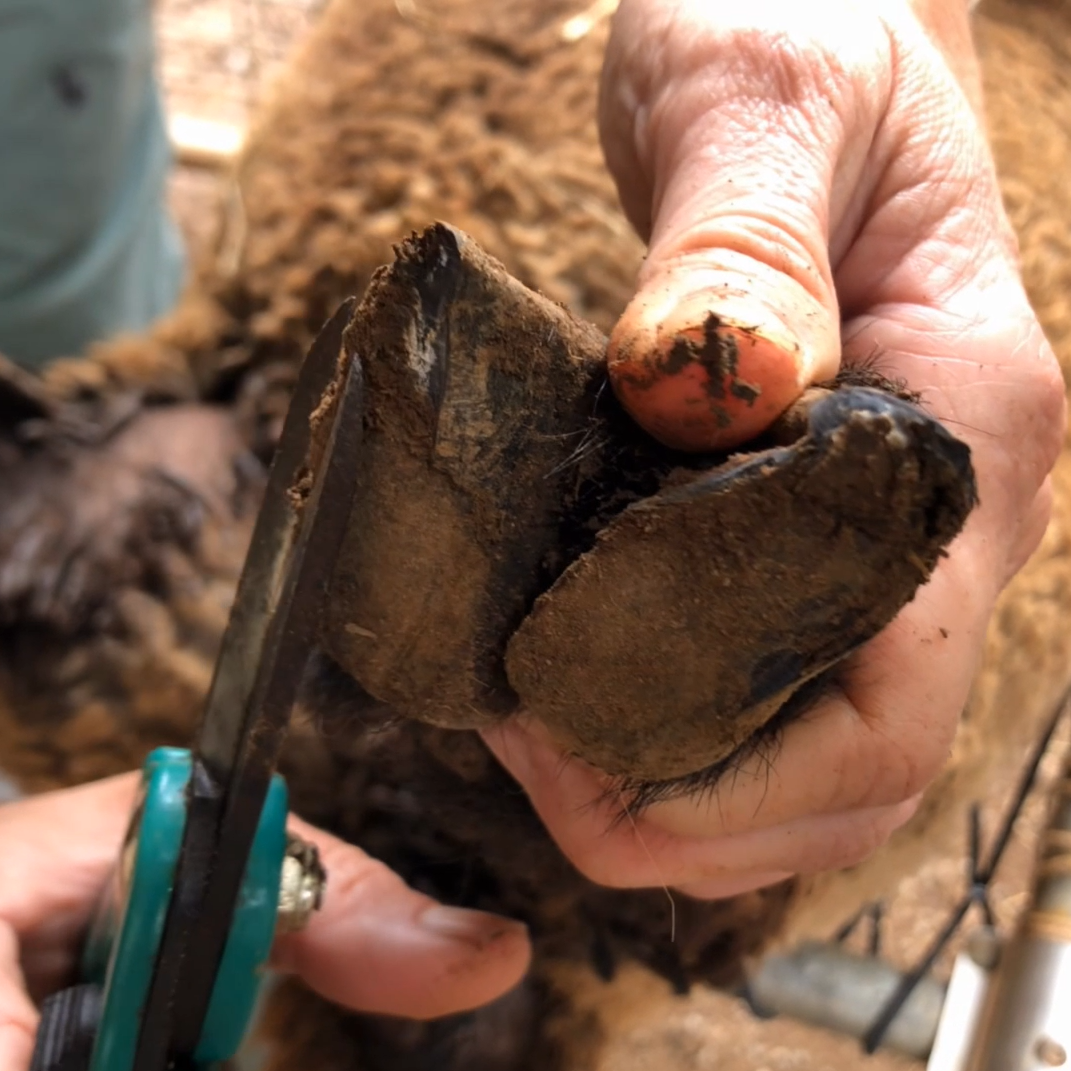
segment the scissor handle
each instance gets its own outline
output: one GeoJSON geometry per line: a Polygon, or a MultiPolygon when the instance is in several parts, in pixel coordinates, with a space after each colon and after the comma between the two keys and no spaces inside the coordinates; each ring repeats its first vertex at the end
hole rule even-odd
{"type": "MultiPolygon", "coordinates": [[[[117,863],[92,924],[83,957],[80,984],[56,994],[43,1004],[31,1071],[133,1071],[141,1012],[152,977],[186,819],[186,789],[192,770],[192,754],[186,749],[163,748],[153,751],[145,762],[137,805],[117,863]]],[[[253,1013],[276,928],[283,863],[286,852],[287,789],[282,777],[274,776],[261,816],[194,1063],[197,1068],[232,1058],[240,1046],[253,1013]]]]}
{"type": "Polygon", "coordinates": [[[103,1004],[103,993],[100,986],[89,983],[64,989],[47,998],[42,1004],[35,1048],[30,1071],[89,1071],[94,1043],[98,1032],[103,1004]]]}

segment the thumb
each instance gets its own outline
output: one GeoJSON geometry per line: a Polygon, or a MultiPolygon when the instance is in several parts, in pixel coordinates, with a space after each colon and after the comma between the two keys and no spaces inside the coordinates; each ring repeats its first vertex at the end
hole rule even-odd
{"type": "Polygon", "coordinates": [[[882,62],[881,42],[870,25],[816,29],[814,6],[755,0],[744,13],[710,0],[624,0],[616,18],[603,75],[599,117],[604,149],[627,212],[651,243],[637,293],[612,334],[608,358],[610,379],[621,402],[639,424],[667,445],[694,450],[727,449],[758,435],[810,385],[835,375],[840,361],[840,319],[830,264],[831,223],[847,235],[877,114],[873,74],[882,62]]]}
{"type": "Polygon", "coordinates": [[[316,845],[329,878],[323,907],[304,931],[279,938],[272,953],[274,967],[297,975],[323,997],[358,1011],[420,1019],[430,1019],[469,1010],[496,999],[519,982],[528,968],[530,949],[526,928],[520,923],[484,912],[444,906],[410,888],[387,867],[353,846],[293,818],[290,825],[297,834],[316,845]]]}

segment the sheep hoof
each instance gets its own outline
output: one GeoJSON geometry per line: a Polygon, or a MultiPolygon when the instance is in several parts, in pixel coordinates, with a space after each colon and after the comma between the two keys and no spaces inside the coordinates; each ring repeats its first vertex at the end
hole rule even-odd
{"type": "Polygon", "coordinates": [[[679,777],[718,762],[769,721],[798,690],[879,631],[923,584],[975,502],[969,451],[910,401],[861,385],[809,392],[767,435],[767,449],[730,458],[686,456],[658,446],[629,420],[606,388],[604,336],[517,282],[461,233],[439,224],[401,245],[395,263],[376,274],[347,334],[347,347],[364,365],[367,405],[365,443],[354,474],[359,491],[325,613],[323,647],[371,697],[401,715],[456,729],[485,726],[521,708],[542,718],[563,745],[609,772],[648,779],[679,777]]]}
{"type": "Polygon", "coordinates": [[[367,417],[364,449],[357,467],[358,495],[330,594],[324,643],[328,653],[374,697],[404,715],[453,728],[481,726],[515,709],[516,699],[503,672],[504,645],[539,593],[564,566],[558,542],[564,504],[588,462],[573,463],[605,377],[603,335],[520,284],[462,234],[440,224],[403,243],[394,264],[376,273],[350,327],[347,344],[365,367],[367,417]]]}
{"type": "Polygon", "coordinates": [[[862,386],[815,392],[782,421],[783,428],[804,423],[805,433],[792,444],[734,458],[718,468],[673,481],[660,493],[629,506],[604,528],[592,549],[573,563],[534,607],[510,641],[507,657],[509,679],[528,711],[543,719],[562,745],[608,772],[642,780],[679,778],[722,761],[777,715],[795,692],[879,632],[924,583],[977,500],[969,449],[910,401],[862,386]]]}

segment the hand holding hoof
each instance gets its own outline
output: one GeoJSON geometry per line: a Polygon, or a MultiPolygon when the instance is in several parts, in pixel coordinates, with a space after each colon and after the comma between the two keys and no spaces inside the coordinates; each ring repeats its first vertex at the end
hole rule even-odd
{"type": "Polygon", "coordinates": [[[509,678],[526,710],[546,724],[557,743],[650,797],[661,781],[729,770],[760,733],[768,737],[815,701],[815,679],[880,631],[925,582],[976,502],[968,449],[910,402],[867,387],[815,393],[784,424],[805,418],[808,431],[793,444],[735,457],[716,469],[680,477],[659,493],[629,506],[600,532],[594,547],[572,564],[535,606],[509,642],[506,662],[509,678]]]}
{"type": "MultiPolygon", "coordinates": [[[[798,873],[856,864],[905,820],[947,757],[981,655],[988,619],[998,593],[1038,544],[1049,513],[1048,477],[1063,439],[1064,384],[1020,282],[1014,247],[978,113],[981,96],[966,4],[894,0],[870,6],[838,1],[814,8],[768,0],[745,6],[701,0],[622,0],[604,67],[600,121],[603,144],[627,213],[650,245],[636,296],[613,333],[609,358],[613,388],[635,420],[669,445],[701,451],[748,442],[808,387],[876,360],[882,371],[919,393],[925,410],[969,448],[980,502],[929,581],[873,640],[832,669],[808,709],[703,771],[669,780],[608,777],[560,750],[579,738],[574,726],[515,721],[485,737],[528,792],[550,830],[578,867],[595,880],[617,885],[676,885],[698,896],[719,897],[798,873]]],[[[756,557],[797,535],[757,523],[753,532],[756,557]]],[[[619,566],[614,574],[627,592],[637,582],[619,566]]],[[[744,614],[738,629],[751,636],[755,618],[744,614]]],[[[538,629],[539,609],[517,638],[538,629]]],[[[767,597],[776,606],[784,591],[772,586],[767,597]]]]}
{"type": "MultiPolygon", "coordinates": [[[[644,837],[642,873],[591,865],[574,841],[590,820],[604,837],[607,822],[637,791],[644,802],[708,787],[728,772],[738,784],[752,761],[770,758],[770,742],[820,725],[830,698],[813,705],[845,658],[887,625],[923,584],[976,502],[969,450],[914,402],[873,386],[881,378],[861,372],[808,395],[782,417],[750,455],[684,455],[662,446],[631,425],[604,389],[602,336],[518,284],[463,236],[440,225],[404,244],[394,265],[378,274],[354,320],[347,346],[365,365],[369,393],[365,448],[356,477],[363,485],[331,596],[324,644],[339,664],[393,714],[455,728],[479,728],[526,788],[558,840],[585,871],[610,884],[676,883],[708,888],[708,870],[649,865],[652,837],[644,837]],[[585,764],[591,792],[572,798],[549,773],[541,789],[516,749],[526,733],[504,721],[519,712],[585,764]],[[574,808],[608,792],[607,773],[624,779],[625,796],[580,818],[574,808]]],[[[807,867],[808,858],[835,866],[852,856],[843,837],[820,831],[793,843],[812,847],[789,857],[769,849],[760,864],[763,877],[807,867]]],[[[899,785],[864,823],[860,836],[871,847],[904,816],[899,785]]],[[[733,804],[735,829],[751,829],[779,811],[752,798],[746,820],[733,804]]],[[[795,789],[779,806],[788,821],[814,812],[795,789]]]]}

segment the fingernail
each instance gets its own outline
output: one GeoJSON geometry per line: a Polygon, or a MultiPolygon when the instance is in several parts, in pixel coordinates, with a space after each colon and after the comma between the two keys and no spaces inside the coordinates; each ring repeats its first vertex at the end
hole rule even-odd
{"type": "Polygon", "coordinates": [[[768,303],[744,292],[722,288],[712,291],[700,290],[681,297],[664,322],[673,331],[699,331],[712,315],[727,329],[748,333],[752,332],[775,344],[788,353],[797,355],[802,360],[801,345],[781,314],[768,303]]]}
{"type": "Polygon", "coordinates": [[[502,918],[498,915],[488,915],[486,911],[472,911],[462,907],[443,907],[440,903],[424,911],[419,920],[422,929],[441,937],[463,942],[481,951],[509,934],[523,934],[526,929],[524,923],[502,918]]]}
{"type": "Polygon", "coordinates": [[[915,815],[922,801],[924,793],[919,793],[898,805],[894,812],[892,831],[898,830],[912,819],[915,815]]]}
{"type": "Polygon", "coordinates": [[[721,384],[728,393],[748,408],[765,403],[768,395],[775,395],[774,407],[781,407],[785,398],[797,395],[807,386],[810,361],[800,342],[778,314],[766,304],[746,295],[730,294],[724,296],[698,293],[682,300],[662,328],[662,345],[670,345],[669,355],[689,353],[708,375],[722,377],[721,384]]]}
{"type": "Polygon", "coordinates": [[[420,926],[434,935],[467,944],[480,952],[506,935],[523,933],[526,928],[522,923],[485,912],[439,905],[434,905],[425,910],[419,917],[418,921],[420,926]]]}

